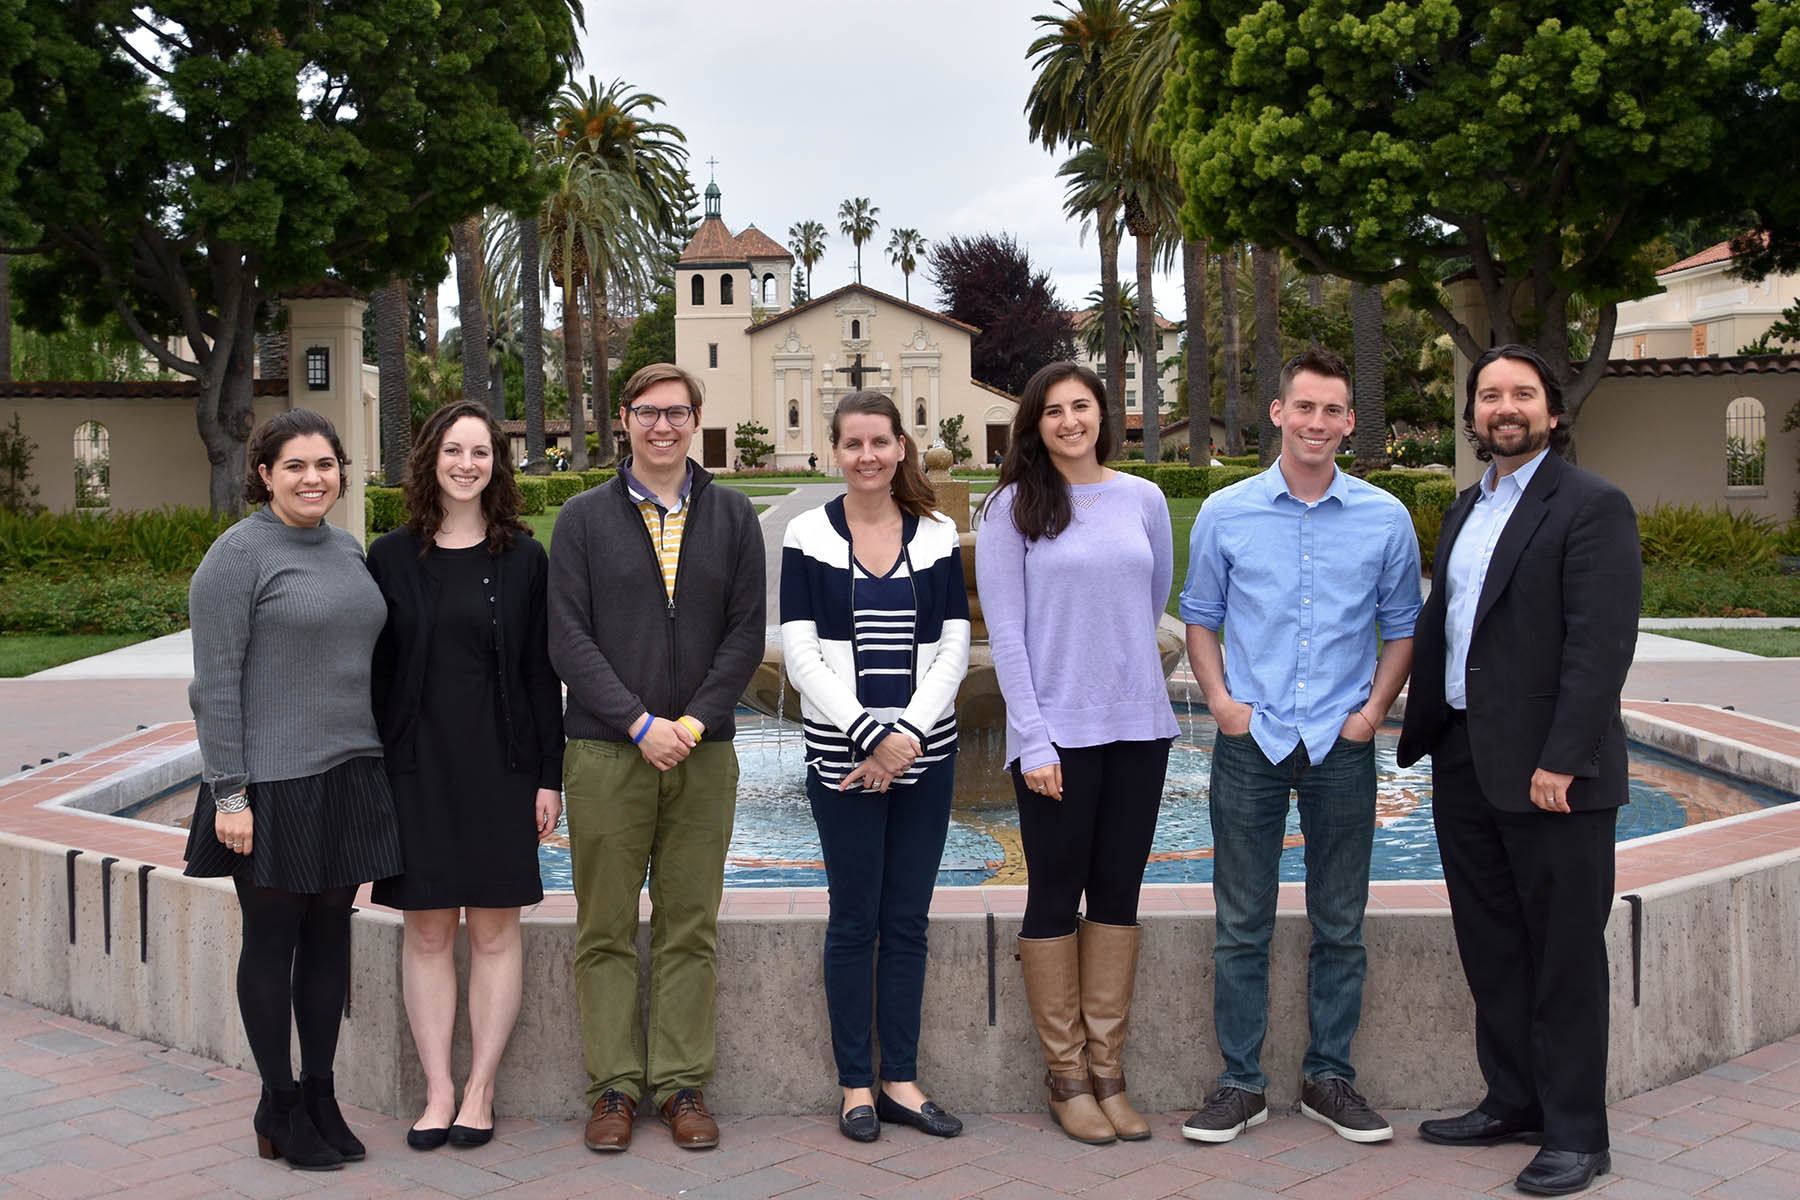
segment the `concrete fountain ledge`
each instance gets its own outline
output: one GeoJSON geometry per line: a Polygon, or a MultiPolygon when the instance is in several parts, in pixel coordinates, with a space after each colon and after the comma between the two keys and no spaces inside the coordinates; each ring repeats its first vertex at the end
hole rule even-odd
{"type": "MultiPolygon", "coordinates": [[[[250,1064],[233,996],[239,918],[229,882],[181,877],[182,831],[109,815],[114,808],[180,784],[199,770],[191,723],[155,726],[0,782],[0,992],[238,1067],[250,1064]]],[[[1800,991],[1791,984],[1800,952],[1800,804],[1659,834],[1618,848],[1618,901],[1607,933],[1613,986],[1610,1095],[1616,1098],[1682,1078],[1800,1030],[1800,991]]],[[[827,899],[822,888],[728,890],[720,926],[719,1075],[708,1096],[719,1110],[811,1112],[829,1107],[835,1095],[819,969],[827,899]]],[[[1435,1110],[1469,1104],[1482,1091],[1472,1051],[1472,1012],[1459,971],[1441,882],[1375,883],[1366,927],[1370,971],[1357,1053],[1359,1085],[1378,1106],[1435,1110]]],[[[1013,947],[1025,896],[1023,888],[939,888],[935,898],[920,1076],[953,1111],[1016,1111],[1041,1105],[1041,1069],[1013,947]]],[[[1207,885],[1147,885],[1143,902],[1144,944],[1127,1066],[1136,1100],[1159,1112],[1195,1107],[1219,1068],[1210,1029],[1212,898],[1207,885]]],[[[565,1117],[579,1112],[584,1085],[571,971],[572,898],[554,894],[526,916],[526,1003],[500,1078],[500,1109],[507,1114],[565,1117]]],[[[364,904],[354,921],[352,989],[337,1071],[340,1095],[393,1116],[414,1113],[424,1094],[400,999],[400,916],[364,904]]],[[[1633,737],[1757,784],[1800,792],[1800,729],[1704,705],[1626,703],[1633,737]]],[[[1303,994],[1307,935],[1302,884],[1283,885],[1271,966],[1271,1021],[1265,1061],[1276,1106],[1295,1099],[1306,1028],[1303,994]]],[[[466,1033],[459,1032],[458,1063],[466,1063],[466,1033]]]]}

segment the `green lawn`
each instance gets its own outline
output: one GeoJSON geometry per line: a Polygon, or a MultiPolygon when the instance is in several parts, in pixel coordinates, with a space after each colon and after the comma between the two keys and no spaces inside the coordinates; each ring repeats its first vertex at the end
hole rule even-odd
{"type": "Polygon", "coordinates": [[[8,634],[0,635],[0,678],[15,678],[147,640],[147,634],[8,634]]]}
{"type": "Polygon", "coordinates": [[[771,486],[758,483],[752,485],[731,480],[718,480],[720,485],[739,491],[748,496],[768,496],[785,495],[794,491],[792,486],[771,486]]]}
{"type": "Polygon", "coordinates": [[[1800,657],[1800,627],[1789,626],[1780,628],[1664,628],[1651,631],[1657,634],[1750,653],[1766,657],[1785,658],[1800,657]]]}
{"type": "Polygon", "coordinates": [[[1186,578],[1189,554],[1189,541],[1192,527],[1203,502],[1201,498],[1177,498],[1168,500],[1172,522],[1174,568],[1173,583],[1166,611],[1179,617],[1178,608],[1179,596],[1186,578]]]}

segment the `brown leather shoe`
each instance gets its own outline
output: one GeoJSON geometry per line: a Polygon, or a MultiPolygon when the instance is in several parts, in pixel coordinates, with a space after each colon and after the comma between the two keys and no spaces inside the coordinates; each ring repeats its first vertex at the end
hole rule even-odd
{"type": "Polygon", "coordinates": [[[615,1090],[607,1090],[596,1102],[584,1131],[584,1143],[588,1149],[600,1152],[621,1152],[628,1149],[632,1138],[636,1103],[629,1097],[615,1090]]]}
{"type": "Polygon", "coordinates": [[[671,1095],[661,1108],[662,1120],[670,1126],[675,1145],[685,1149],[698,1150],[716,1147],[719,1140],[719,1132],[717,1124],[708,1111],[701,1091],[693,1088],[683,1088],[671,1095]]]}

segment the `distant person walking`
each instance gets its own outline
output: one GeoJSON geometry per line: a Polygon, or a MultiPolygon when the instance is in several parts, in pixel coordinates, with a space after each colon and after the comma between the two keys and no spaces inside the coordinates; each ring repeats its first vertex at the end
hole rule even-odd
{"type": "Polygon", "coordinates": [[[371,660],[387,611],[355,537],[325,520],[345,491],[348,463],[331,422],[311,409],[291,409],[266,421],[249,439],[245,500],[262,507],[218,537],[194,574],[189,593],[195,673],[189,692],[202,759],[202,782],[186,848],[187,876],[232,877],[241,907],[243,931],[236,981],[240,1011],[263,1088],[253,1121],[259,1153],[307,1170],[331,1169],[364,1156],[366,1148],[345,1123],[335,1099],[333,1068],[348,982],[351,905],[359,884],[396,874],[403,864],[395,814],[370,701],[371,660]],[[296,1084],[290,1059],[290,1031],[297,1026],[302,1076],[296,1084]]]}
{"type": "Polygon", "coordinates": [[[1029,887],[1018,944],[1029,1001],[1046,1064],[1051,1113],[1068,1136],[1087,1143],[1148,1139],[1152,1129],[1128,1101],[1122,1063],[1141,935],[1136,909],[1159,810],[1170,744],[1178,729],[1162,674],[1156,632],[1172,583],[1173,545],[1168,505],[1155,485],[1105,466],[1114,449],[1105,419],[1107,395],[1097,374],[1066,361],[1041,368],[1023,390],[998,484],[986,505],[977,542],[977,581],[999,685],[1007,708],[1006,759],[1013,778],[1029,887]]]}
{"type": "Polygon", "coordinates": [[[518,515],[520,495],[505,453],[506,439],[482,405],[461,401],[437,410],[423,425],[409,458],[404,485],[410,519],[372,544],[367,563],[387,602],[388,621],[374,659],[374,705],[400,821],[405,871],[375,885],[374,901],[404,911],[403,994],[426,1085],[426,1107],[406,1136],[414,1150],[482,1145],[493,1137],[496,1070],[520,1009],[522,984],[520,909],[543,899],[536,850],[560,818],[563,745],[561,688],[548,659],[545,552],[518,515]],[[458,994],[454,939],[465,910],[469,945],[470,1073],[458,1107],[451,1071],[451,1048],[458,994]]]}
{"type": "Polygon", "coordinates": [[[937,1137],[958,1134],[962,1123],[926,1097],[916,1083],[929,908],[948,830],[957,745],[956,691],[967,670],[971,628],[957,530],[949,518],[933,511],[935,497],[890,397],[862,390],[838,402],[829,435],[847,492],[791,521],[785,533],[781,586],[781,631],[786,670],[801,695],[805,726],[808,798],[819,831],[831,898],[824,953],[832,1043],[842,1095],[838,1128],[853,1141],[875,1141],[882,1122],[909,1124],[937,1137]],[[881,1090],[874,1091],[871,1025],[881,1046],[881,1090]]]}

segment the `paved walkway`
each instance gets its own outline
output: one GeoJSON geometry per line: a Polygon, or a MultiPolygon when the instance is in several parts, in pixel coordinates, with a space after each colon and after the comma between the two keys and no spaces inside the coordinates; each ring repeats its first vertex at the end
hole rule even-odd
{"type": "MultiPolygon", "coordinates": [[[[1042,1113],[967,1115],[965,1135],[947,1142],[889,1126],[880,1142],[864,1146],[841,1138],[830,1117],[721,1115],[722,1147],[702,1154],[675,1149],[655,1121],[641,1121],[630,1153],[601,1157],[580,1146],[580,1123],[501,1119],[494,1142],[477,1150],[418,1153],[404,1147],[405,1122],[351,1108],[348,1118],[369,1147],[368,1159],[337,1172],[303,1173],[257,1158],[249,1120],[259,1084],[244,1072],[0,997],[0,1193],[63,1200],[128,1192],[136,1200],[170,1197],[403,1196],[663,1196],[710,1200],[783,1196],[816,1200],[853,1196],[1026,1198],[1076,1195],[1128,1200],[1175,1196],[1228,1200],[1278,1196],[1319,1200],[1451,1200],[1516,1194],[1510,1181],[1534,1151],[1519,1145],[1464,1151],[1427,1145],[1414,1136],[1421,1112],[1389,1112],[1397,1137],[1388,1145],[1356,1146],[1296,1114],[1282,1113],[1226,1146],[1201,1146],[1179,1137],[1180,1114],[1158,1114],[1151,1141],[1090,1148],[1063,1137],[1042,1113]]],[[[1773,1044],[1699,1076],[1622,1101],[1611,1108],[1614,1168],[1588,1195],[1650,1200],[1690,1197],[1792,1200],[1800,1173],[1800,1037],[1773,1044]]]]}

